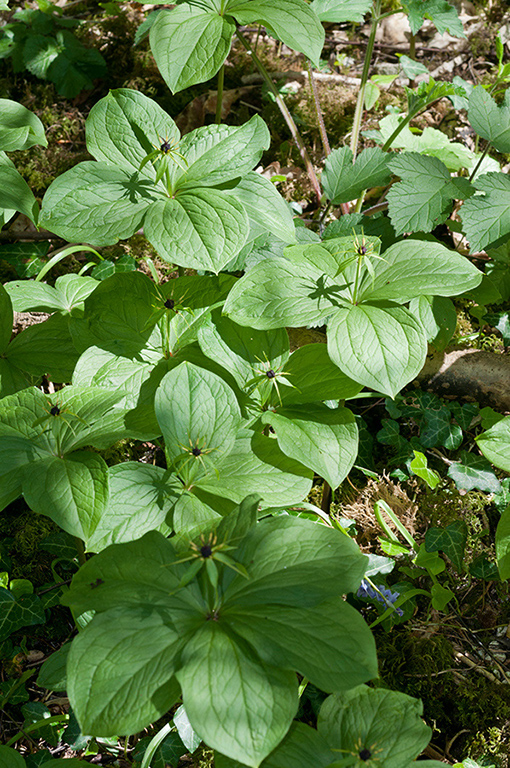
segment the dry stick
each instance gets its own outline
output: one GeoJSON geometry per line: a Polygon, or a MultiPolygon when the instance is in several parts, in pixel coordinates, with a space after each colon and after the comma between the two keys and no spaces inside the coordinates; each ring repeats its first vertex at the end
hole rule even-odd
{"type": "Polygon", "coordinates": [[[319,204],[321,200],[321,189],[312,163],[298,129],[292,116],[279,92],[264,66],[258,57],[254,52],[250,44],[237,27],[236,32],[237,37],[245,48],[251,54],[252,59],[274,96],[277,104],[285,120],[302,158],[304,162],[319,204]]]}

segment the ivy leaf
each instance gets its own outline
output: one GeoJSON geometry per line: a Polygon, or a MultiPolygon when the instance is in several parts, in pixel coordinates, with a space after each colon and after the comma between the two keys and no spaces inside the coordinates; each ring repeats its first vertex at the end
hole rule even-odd
{"type": "Polygon", "coordinates": [[[510,179],[506,173],[490,172],[476,178],[473,182],[475,188],[485,193],[484,195],[474,195],[464,202],[460,211],[464,230],[472,252],[482,250],[489,244],[510,233],[510,179]]]}
{"type": "Polygon", "coordinates": [[[291,48],[304,54],[318,67],[324,41],[324,30],[322,25],[311,7],[302,0],[279,0],[277,4],[267,0],[235,0],[227,5],[226,12],[234,16],[240,25],[259,24],[265,25],[270,35],[275,36],[291,48]]]}
{"type": "Polygon", "coordinates": [[[468,532],[467,526],[464,521],[457,521],[444,528],[434,527],[427,530],[425,537],[425,548],[427,552],[432,552],[443,551],[452,562],[458,571],[461,572],[468,532]]]}
{"type": "Polygon", "coordinates": [[[497,564],[489,560],[486,554],[481,554],[470,563],[469,568],[470,574],[476,578],[480,578],[487,581],[500,581],[500,576],[497,564]]]}
{"type": "Polygon", "coordinates": [[[16,598],[12,592],[6,589],[0,588],[0,640],[6,639],[14,632],[23,627],[38,624],[43,624],[46,619],[44,609],[40,600],[36,595],[26,595],[16,598]]]}
{"type": "Polygon", "coordinates": [[[496,150],[502,153],[510,153],[510,94],[506,90],[502,104],[498,106],[492,95],[481,86],[476,86],[472,91],[469,98],[468,120],[476,133],[490,142],[496,150]]]}
{"type": "Polygon", "coordinates": [[[446,220],[451,209],[452,200],[459,196],[459,192],[452,180],[446,165],[436,158],[424,156],[414,152],[409,153],[405,152],[390,161],[389,166],[392,171],[401,177],[402,181],[392,186],[387,196],[389,207],[389,214],[397,235],[406,232],[430,232],[439,224],[446,220]]]}
{"type": "Polygon", "coordinates": [[[176,93],[195,84],[204,82],[212,78],[218,71],[229,53],[235,26],[231,18],[223,16],[213,9],[204,9],[188,3],[182,3],[170,11],[163,10],[159,13],[150,30],[150,45],[158,67],[169,88],[176,93]]]}
{"type": "Polygon", "coordinates": [[[349,147],[342,147],[332,151],[326,161],[321,180],[325,193],[334,206],[356,199],[367,188],[371,188],[387,184],[391,178],[391,173],[388,167],[390,156],[378,147],[369,148],[362,151],[353,164],[353,154],[349,147]]]}
{"type": "MultiPolygon", "coordinates": [[[[448,470],[448,476],[455,482],[457,489],[468,491],[476,489],[490,493],[498,493],[501,489],[501,485],[490,465],[486,458],[462,451],[461,456],[461,461],[451,464],[448,470]]],[[[492,431],[497,428],[497,425],[492,431]]]]}
{"type": "Polygon", "coordinates": [[[362,23],[365,15],[372,7],[371,0],[313,0],[311,7],[322,22],[332,22],[336,23],[349,22],[362,23]]]}
{"type": "Polygon", "coordinates": [[[403,0],[402,5],[407,12],[412,33],[416,34],[423,24],[425,19],[430,19],[436,27],[439,33],[449,32],[452,36],[459,37],[465,37],[462,24],[459,18],[457,11],[450,3],[445,0],[428,0],[424,3],[423,0],[403,0]]]}

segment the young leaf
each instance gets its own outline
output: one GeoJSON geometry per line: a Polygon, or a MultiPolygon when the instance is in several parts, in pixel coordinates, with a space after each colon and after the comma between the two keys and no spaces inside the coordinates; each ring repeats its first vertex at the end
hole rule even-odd
{"type": "Polygon", "coordinates": [[[35,145],[47,146],[47,142],[43,124],[36,115],[17,102],[7,99],[0,99],[0,148],[5,152],[27,149],[35,145]]]}
{"type": "Polygon", "coordinates": [[[485,432],[480,435],[476,438],[479,448],[487,459],[501,469],[510,472],[510,417],[505,417],[485,432]]]}
{"type": "Polygon", "coordinates": [[[159,13],[150,30],[150,39],[151,49],[159,69],[165,81],[174,94],[194,84],[207,81],[215,75],[222,65],[230,50],[232,36],[236,30],[232,18],[223,16],[213,9],[203,8],[184,2],[169,12],[165,10],[159,13]]]}

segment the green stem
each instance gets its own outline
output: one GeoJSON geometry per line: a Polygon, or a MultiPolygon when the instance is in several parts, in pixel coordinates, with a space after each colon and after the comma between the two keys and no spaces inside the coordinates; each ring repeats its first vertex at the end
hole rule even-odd
{"type": "Polygon", "coordinates": [[[321,509],[329,515],[332,496],[332,489],[325,479],[323,485],[323,489],[321,503],[321,509]]]}
{"type": "Polygon", "coordinates": [[[68,722],[70,716],[66,714],[60,714],[48,718],[42,719],[25,727],[23,731],[19,731],[4,745],[8,747],[15,743],[27,734],[46,726],[61,723],[68,722]]]}
{"type": "Polygon", "coordinates": [[[377,520],[390,539],[394,541],[398,542],[398,538],[396,536],[383,519],[382,514],[382,510],[387,515],[413,550],[417,550],[416,542],[412,536],[402,524],[385,501],[379,500],[374,505],[374,512],[377,520]]]}
{"type": "Polygon", "coordinates": [[[151,761],[157,749],[162,742],[171,731],[171,727],[168,723],[162,727],[149,743],[145,751],[143,760],[140,768],[150,768],[151,761]]]}
{"type": "Polygon", "coordinates": [[[296,124],[292,116],[279,92],[266,69],[258,57],[254,52],[249,42],[237,27],[236,34],[239,40],[245,48],[251,55],[253,61],[275,98],[275,100],[285,120],[302,158],[305,165],[317,198],[318,203],[320,203],[321,197],[321,189],[314,168],[296,124]]]}
{"type": "Polygon", "coordinates": [[[217,101],[216,108],[215,123],[219,125],[221,123],[222,109],[222,105],[224,85],[225,65],[223,64],[220,69],[218,73],[217,94],[217,101]]]}
{"type": "Polygon", "coordinates": [[[375,42],[375,38],[380,15],[381,5],[381,0],[374,0],[373,7],[372,22],[370,35],[367,46],[361,80],[360,89],[358,94],[352,130],[350,147],[353,155],[354,160],[357,154],[360,130],[364,106],[366,86],[375,42]]]}
{"type": "Polygon", "coordinates": [[[358,287],[361,269],[361,267],[363,260],[363,256],[361,253],[358,257],[356,272],[355,279],[354,287],[352,295],[352,303],[355,304],[357,303],[357,299],[358,287]]]}
{"type": "Polygon", "coordinates": [[[83,541],[79,537],[74,537],[75,544],[77,552],[78,560],[80,566],[85,564],[86,562],[85,550],[83,541]]]}
{"type": "Polygon", "coordinates": [[[409,43],[409,58],[415,60],[416,56],[416,35],[412,33],[410,34],[409,43]]]}
{"type": "Polygon", "coordinates": [[[480,166],[488,152],[489,149],[492,143],[488,142],[476,164],[469,178],[469,182],[472,182],[480,166]]]}
{"type": "Polygon", "coordinates": [[[313,98],[323,150],[327,158],[331,152],[331,148],[329,142],[325,125],[321,108],[317,86],[313,73],[313,68],[310,60],[306,58],[306,63],[309,76],[309,81],[313,98]]]}

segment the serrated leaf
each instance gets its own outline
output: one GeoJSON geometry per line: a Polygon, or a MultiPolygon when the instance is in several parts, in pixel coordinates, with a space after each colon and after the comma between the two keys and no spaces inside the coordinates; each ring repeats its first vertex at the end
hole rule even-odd
{"type": "Polygon", "coordinates": [[[436,158],[423,156],[413,152],[405,152],[390,161],[389,166],[393,172],[400,176],[402,180],[392,186],[387,196],[389,207],[389,214],[396,233],[424,231],[429,233],[439,224],[444,222],[449,214],[452,202],[458,195],[458,191],[452,182],[449,171],[444,164],[436,158]]]}
{"type": "Polygon", "coordinates": [[[504,153],[510,152],[510,94],[506,90],[502,104],[498,106],[491,94],[481,86],[476,86],[471,92],[469,98],[468,120],[475,131],[483,138],[487,139],[497,151],[504,153]]]}
{"type": "Polygon", "coordinates": [[[462,24],[459,18],[457,11],[450,3],[445,0],[429,0],[425,3],[421,0],[403,0],[404,9],[407,11],[412,33],[416,34],[423,24],[426,18],[431,20],[440,34],[447,32],[456,37],[465,37],[462,24]]]}
{"type": "Polygon", "coordinates": [[[372,5],[371,0],[313,0],[311,7],[322,22],[332,22],[336,23],[351,22],[361,23],[366,13],[371,9],[372,5]]]}
{"type": "Polygon", "coordinates": [[[501,487],[500,483],[486,458],[462,451],[461,457],[461,461],[451,464],[448,470],[448,475],[455,483],[457,488],[466,491],[476,489],[490,493],[496,493],[500,491],[501,487]]]}
{"type": "Polygon", "coordinates": [[[328,324],[328,352],[332,360],[346,375],[364,385],[393,397],[418,374],[424,365],[427,349],[425,333],[423,327],[406,309],[394,305],[380,306],[362,304],[357,306],[353,305],[337,310],[328,324]]]}
{"type": "Polygon", "coordinates": [[[480,251],[493,242],[510,232],[510,178],[504,173],[490,172],[477,177],[473,183],[475,188],[485,193],[484,195],[474,195],[464,202],[460,210],[464,230],[472,252],[480,251]]]}
{"type": "Polygon", "coordinates": [[[388,166],[390,156],[378,147],[372,147],[364,150],[357,156],[353,164],[353,154],[349,147],[344,147],[333,150],[327,158],[321,180],[325,193],[333,205],[338,205],[358,198],[366,188],[371,188],[387,184],[391,178],[391,173],[388,166]]]}
{"type": "Polygon", "coordinates": [[[310,6],[302,0],[279,0],[278,5],[268,0],[233,0],[226,6],[226,12],[234,16],[240,25],[259,24],[266,26],[268,32],[279,39],[291,48],[302,53],[318,67],[321,52],[324,44],[324,30],[318,18],[310,6]]]}
{"type": "Polygon", "coordinates": [[[212,9],[202,9],[188,3],[182,3],[170,11],[161,11],[151,27],[150,34],[151,49],[159,69],[165,81],[174,94],[196,83],[204,82],[213,77],[222,65],[230,50],[232,37],[235,31],[235,26],[230,17],[223,17],[212,9]],[[207,56],[202,55],[207,50],[207,56]]]}
{"type": "Polygon", "coordinates": [[[463,521],[457,521],[443,528],[434,527],[427,530],[425,537],[425,547],[427,552],[432,552],[443,551],[455,566],[461,572],[468,532],[466,523],[463,521]]]}

